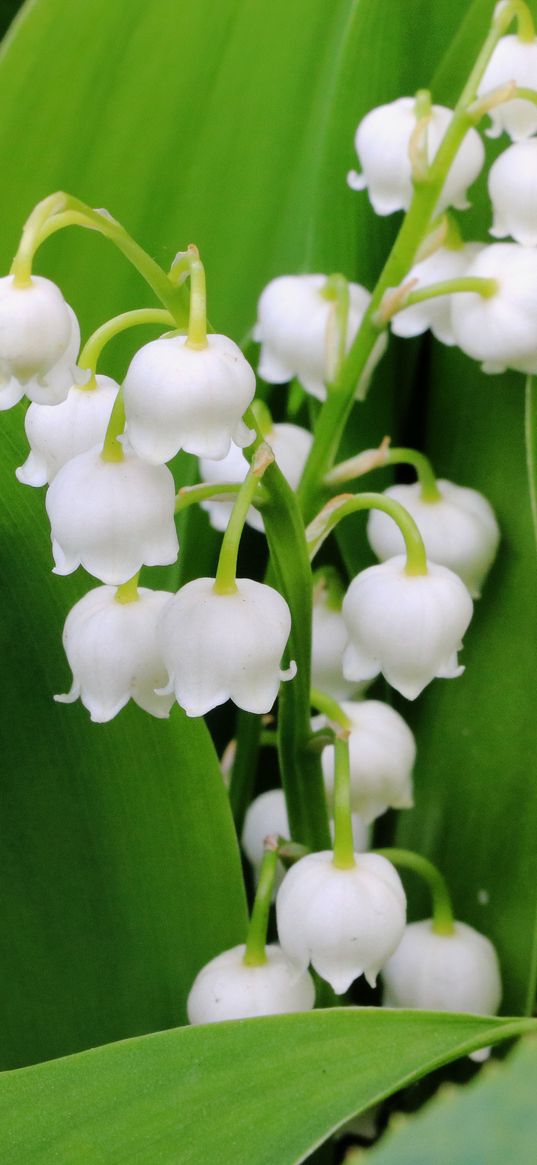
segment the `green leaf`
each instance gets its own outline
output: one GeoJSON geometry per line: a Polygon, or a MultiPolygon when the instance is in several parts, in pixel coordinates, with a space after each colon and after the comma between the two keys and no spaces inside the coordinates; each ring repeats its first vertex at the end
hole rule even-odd
{"type": "Polygon", "coordinates": [[[217,1155],[220,1165],[237,1165],[238,1160],[254,1165],[297,1165],[340,1124],[367,1107],[438,1066],[481,1046],[536,1028],[535,1022],[432,1013],[392,1012],[375,1009],[335,1009],[329,1011],[186,1028],[124,1042],[0,1076],[0,1147],[9,1165],[109,1165],[205,1165],[217,1155]]]}
{"type": "Polygon", "coordinates": [[[520,1165],[534,1165],[536,1137],[535,1099],[537,1084],[537,1043],[530,1039],[520,1045],[502,1066],[496,1062],[487,1067],[469,1087],[462,1089],[447,1085],[419,1116],[412,1119],[396,1118],[398,1126],[388,1133],[377,1149],[368,1153],[368,1165],[446,1165],[504,1165],[508,1160],[520,1165]]]}

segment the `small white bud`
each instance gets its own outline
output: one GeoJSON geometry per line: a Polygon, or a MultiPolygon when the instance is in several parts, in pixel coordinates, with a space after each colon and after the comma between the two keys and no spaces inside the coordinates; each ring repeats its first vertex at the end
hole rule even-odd
{"type": "Polygon", "coordinates": [[[200,970],[196,978],[187,1000],[188,1021],[192,1025],[311,1010],[314,1004],[315,990],[312,977],[305,971],[297,977],[296,968],[285,956],[277,944],[268,944],[265,949],[267,962],[258,966],[250,966],[242,962],[246,947],[242,944],[224,952],[214,958],[200,970]]]}
{"type": "Polygon", "coordinates": [[[161,647],[170,678],[167,690],[174,691],[178,702],[189,716],[201,716],[229,699],[244,710],[260,714],[269,712],[275,701],[281,680],[291,679],[297,671],[294,662],[286,672],[281,670],[280,661],[290,633],[291,619],[289,608],[283,597],[271,587],[249,579],[236,579],[237,591],[228,595],[214,592],[214,578],[201,578],[188,583],[173,598],[163,614],[159,627],[161,647]]]}
{"type": "Polygon", "coordinates": [[[510,236],[518,243],[524,246],[533,247],[537,246],[537,210],[535,194],[537,187],[537,140],[532,139],[516,143],[503,152],[496,160],[489,171],[488,186],[493,209],[493,225],[489,233],[496,238],[510,236]]]}
{"type": "Polygon", "coordinates": [[[75,315],[54,283],[40,276],[33,276],[28,286],[18,286],[10,275],[0,279],[0,409],[6,409],[17,403],[25,393],[30,399],[43,404],[54,405],[64,400],[75,378],[75,368],[80,339],[79,327],[75,315]]]}
{"type": "MultiPolygon", "coordinates": [[[[330,365],[336,326],[336,302],[322,294],[328,279],[323,274],[281,276],[271,281],[262,292],[258,305],[258,317],[253,336],[261,345],[258,373],[268,383],[285,383],[296,376],[308,393],[320,400],[326,399],[326,385],[332,378],[334,370],[330,365]]],[[[346,351],[350,347],[371,299],[370,293],[359,284],[349,283],[349,308],[346,341],[346,351]]],[[[364,383],[368,379],[386,347],[386,336],[382,335],[377,342],[370,364],[364,375],[364,383]]]]}
{"type": "Polygon", "coordinates": [[[314,587],[312,614],[312,660],[311,665],[312,687],[329,695],[337,701],[349,699],[367,689],[367,682],[361,683],[344,679],[342,667],[343,655],[348,642],[347,631],[341,610],[334,607],[326,590],[322,587],[314,587]]]}
{"type": "Polygon", "coordinates": [[[30,404],[25,416],[25,428],[30,447],[30,452],[24,464],[15,471],[19,482],[34,486],[40,486],[51,483],[56,474],[69,460],[103,442],[112,409],[120,385],[107,376],[97,375],[97,388],[90,390],[74,385],[70,388],[66,400],[53,407],[36,403],[30,404]]]}
{"type": "MultiPolygon", "coordinates": [[[[264,855],[264,840],[269,836],[291,837],[284,793],[282,789],[272,789],[261,794],[252,801],[246,813],[241,840],[242,847],[254,870],[256,881],[260,871],[264,855]]],[[[273,897],[284,876],[285,871],[282,861],[277,862],[273,897]]]]}
{"type": "Polygon", "coordinates": [[[498,959],[494,946],[486,937],[473,928],[461,922],[455,922],[453,934],[437,934],[433,928],[432,919],[428,919],[408,925],[400,944],[383,969],[382,976],[385,985],[384,1006],[493,1015],[498,1010],[502,991],[498,959]]]}
{"type": "MultiPolygon", "coordinates": [[[[354,189],[367,189],[372,206],[376,213],[384,216],[409,207],[413,192],[410,141],[417,125],[416,102],[414,98],[403,97],[372,110],[361,121],[355,134],[355,148],[363,171],[362,175],[352,174],[351,183],[354,189]]],[[[461,210],[468,206],[466,191],[481,171],[485,156],[483,144],[477,130],[469,129],[452,165],[435,209],[436,215],[451,205],[461,210]]],[[[432,161],[453,117],[453,110],[433,104],[426,131],[427,152],[428,162],[432,161]]]]}
{"type": "Polygon", "coordinates": [[[276,903],[278,935],[284,953],[303,971],[310,961],[315,970],[330,983],[336,994],[343,994],[355,979],[364,974],[369,984],[374,987],[378,972],[399,943],[405,928],[406,899],[399,876],[389,861],[377,854],[355,854],[356,865],[348,869],[339,869],[334,864],[331,850],[310,854],[298,861],[287,873],[278,892],[276,903]]]}
{"type": "MultiPolygon", "coordinates": [[[[446,566],[460,577],[474,598],[479,597],[483,584],[496,556],[500,534],[494,512],[486,498],[477,491],[459,486],[445,480],[437,480],[437,486],[442,496],[440,500],[429,501],[423,500],[420,482],[389,487],[384,494],[401,503],[414,518],[424,542],[428,560],[446,566]]],[[[369,543],[381,562],[404,552],[403,537],[395,522],[380,510],[370,511],[367,529],[369,543]]]]}
{"type": "Polygon", "coordinates": [[[125,603],[117,601],[115,587],[103,586],[90,591],[70,611],[63,631],[63,644],[73,675],[73,684],[69,694],[54,697],[58,702],[70,703],[79,698],[90,713],[93,722],[105,723],[115,717],[131,698],[142,708],[156,717],[168,717],[174,697],[155,693],[155,688],[165,683],[166,671],[156,642],[156,621],[171,597],[169,593],[140,588],[137,600],[125,603]]]}
{"type": "Polygon", "coordinates": [[[240,419],[253,400],[256,385],[254,372],[235,343],[227,337],[220,335],[208,335],[206,348],[190,348],[186,336],[163,337],[144,346],[135,355],[128,369],[124,385],[127,438],[138,455],[152,464],[161,464],[170,460],[182,449],[199,457],[222,458],[228,453],[232,441],[242,447],[250,443],[255,435],[240,419]]]}
{"type": "MultiPolygon", "coordinates": [[[[312,435],[308,430],[293,424],[276,423],[264,439],[273,451],[278,466],[293,490],[297,488],[313,440],[312,435]]],[[[199,465],[201,482],[218,484],[224,482],[242,482],[248,470],[248,463],[241,450],[233,443],[226,457],[220,460],[201,458],[199,465]]],[[[202,507],[208,512],[211,525],[221,532],[226,529],[234,502],[209,500],[201,503],[202,507]]],[[[246,524],[261,532],[264,528],[261,512],[250,506],[246,524]]]]}
{"type": "MultiPolygon", "coordinates": [[[[522,40],[516,35],[508,35],[500,39],[488,64],[478,88],[478,95],[482,96],[512,81],[516,82],[517,87],[534,89],[537,72],[537,39],[528,42],[522,40]]],[[[505,130],[514,142],[530,137],[537,132],[537,105],[525,99],[515,98],[494,106],[490,111],[491,128],[486,131],[488,136],[496,138],[505,130]]]]}
{"type": "Polygon", "coordinates": [[[175,487],[172,475],[166,466],[151,466],[126,449],[123,461],[111,462],[102,460],[100,446],[73,458],[59,470],[47,492],[46,507],[50,521],[55,574],[67,575],[81,565],[91,574],[108,584],[119,585],[133,577],[143,565],[169,565],[176,561],[179,546],[175,526],[175,487]]]}
{"type": "MultiPolygon", "coordinates": [[[[395,315],[391,321],[391,328],[394,334],[405,338],[419,335],[429,329],[438,340],[451,347],[455,342],[451,319],[451,296],[446,295],[421,302],[406,308],[395,315]]],[[[408,273],[407,280],[417,280],[417,286],[412,290],[420,290],[432,284],[456,279],[465,275],[470,264],[482,248],[482,244],[468,243],[456,249],[442,247],[422,261],[416,264],[408,273]]]]}
{"type": "MultiPolygon", "coordinates": [[[[390,807],[398,809],[413,807],[412,772],[416,755],[416,747],[413,734],[399,713],[386,704],[375,700],[366,700],[360,703],[344,702],[342,708],[352,725],[348,739],[350,763],[350,787],[351,807],[368,825],[390,807]]],[[[334,747],[329,745],[322,752],[322,765],[328,797],[331,804],[334,788],[334,747]]]]}
{"type": "Polygon", "coordinates": [[[467,276],[496,279],[498,285],[496,293],[486,297],[474,292],[461,292],[453,296],[451,305],[453,332],[456,344],[468,355],[481,362],[484,372],[499,373],[509,368],[530,374],[537,372],[537,250],[512,243],[494,244],[484,248],[468,268],[467,276]]]}
{"type": "Polygon", "coordinates": [[[405,556],[397,556],[384,563],[365,569],[351,583],[343,602],[343,613],[350,641],[344,656],[343,665],[344,674],[350,679],[371,679],[381,672],[392,686],[408,699],[415,699],[434,677],[451,678],[459,676],[464,669],[458,664],[457,653],[472,616],[473,606],[468,590],[456,574],[447,568],[430,562],[427,575],[407,575],[405,556]]]}

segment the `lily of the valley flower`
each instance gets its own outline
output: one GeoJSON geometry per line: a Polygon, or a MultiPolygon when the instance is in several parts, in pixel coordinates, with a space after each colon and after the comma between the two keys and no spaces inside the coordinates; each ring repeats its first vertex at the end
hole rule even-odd
{"type": "Polygon", "coordinates": [[[362,684],[345,679],[342,668],[344,652],[348,642],[348,636],[341,609],[341,600],[337,606],[328,590],[320,584],[313,588],[312,625],[312,648],[311,677],[312,687],[330,696],[337,701],[348,699],[358,694],[367,687],[367,683],[362,684]]]}
{"type": "Polygon", "coordinates": [[[489,171],[488,184],[494,219],[490,234],[496,238],[510,236],[518,243],[524,246],[533,247],[537,246],[537,214],[535,193],[537,189],[537,141],[533,138],[526,141],[517,142],[501,154],[496,160],[489,171]]]}
{"type": "Polygon", "coordinates": [[[166,466],[148,465],[127,448],[121,461],[104,461],[98,446],[66,463],[56,475],[47,493],[46,506],[50,521],[55,574],[69,574],[81,565],[91,574],[108,584],[119,585],[131,579],[143,565],[169,565],[176,560],[179,548],[175,526],[175,487],[172,475],[166,466]]]}
{"type": "MultiPolygon", "coordinates": [[[[350,757],[350,796],[352,809],[368,824],[391,807],[399,809],[412,807],[412,774],[416,753],[414,736],[402,717],[388,705],[376,700],[366,700],[358,703],[344,702],[341,707],[351,723],[348,740],[350,757]]],[[[334,789],[334,748],[329,745],[322,752],[322,765],[326,788],[330,804],[334,789]]]]}
{"type": "MultiPolygon", "coordinates": [[[[477,491],[459,486],[445,480],[438,480],[439,499],[424,500],[421,483],[391,486],[385,491],[386,495],[399,501],[414,518],[424,542],[428,560],[448,567],[460,577],[474,598],[480,595],[482,586],[496,556],[500,533],[493,509],[485,497],[477,491]]],[[[367,530],[369,542],[377,557],[383,561],[402,553],[404,549],[404,541],[397,524],[381,511],[373,509],[369,516],[367,530]]]]}
{"type": "MultiPolygon", "coordinates": [[[[516,35],[508,35],[500,39],[486,68],[478,89],[478,94],[482,96],[514,80],[519,88],[535,88],[537,73],[537,39],[525,40],[516,35]]],[[[485,132],[491,137],[498,137],[503,131],[507,132],[514,142],[531,137],[537,130],[537,106],[531,101],[521,98],[515,98],[496,105],[490,110],[491,128],[485,132]]]]}
{"type": "Polygon", "coordinates": [[[206,347],[192,347],[186,336],[163,337],[144,346],[135,355],[128,370],[124,385],[127,438],[137,454],[151,464],[161,464],[170,460],[182,449],[199,457],[221,459],[228,454],[232,441],[241,447],[248,445],[255,436],[240,419],[253,400],[255,389],[255,374],[236,344],[224,335],[208,335],[206,347]]]}
{"type": "Polygon", "coordinates": [[[406,899],[399,876],[390,862],[376,854],[355,855],[356,865],[346,869],[336,868],[331,850],[310,854],[298,861],[287,873],[278,892],[276,903],[278,935],[284,952],[302,972],[310,962],[316,971],[330,983],[336,994],[343,994],[355,979],[364,974],[369,984],[374,986],[378,972],[398,945],[404,932],[406,912],[406,899]]]}
{"type": "Polygon", "coordinates": [[[351,583],[343,602],[343,613],[350,640],[343,659],[343,673],[350,679],[371,679],[382,672],[388,682],[408,699],[415,699],[434,677],[452,678],[460,675],[464,669],[458,664],[457,653],[472,616],[473,606],[469,592],[458,576],[446,567],[429,562],[427,574],[410,575],[406,571],[405,556],[398,556],[361,572],[351,583]]]}
{"type": "Polygon", "coordinates": [[[90,591],[72,609],[67,618],[63,634],[63,644],[73,675],[73,686],[68,694],[54,697],[59,702],[70,703],[79,698],[95,722],[104,723],[115,717],[131,698],[144,710],[157,717],[168,717],[174,696],[156,693],[155,689],[165,683],[166,671],[157,645],[156,622],[171,597],[169,593],[140,588],[134,601],[122,602],[114,586],[103,586],[90,591]]]}
{"type": "Polygon", "coordinates": [[[537,372],[537,250],[510,243],[486,246],[470,265],[465,275],[497,280],[496,293],[486,297],[473,292],[461,292],[453,296],[451,306],[453,330],[456,344],[468,355],[480,361],[485,372],[498,373],[510,368],[531,374],[537,372]]]}
{"type": "Polygon", "coordinates": [[[296,968],[277,944],[270,944],[265,948],[266,962],[260,965],[246,965],[243,960],[246,948],[243,944],[222,953],[205,965],[197,975],[187,1001],[188,1020],[191,1025],[260,1016],[310,1010],[314,1006],[315,990],[312,978],[306,970],[297,977],[296,968]]]}
{"type": "MultiPolygon", "coordinates": [[[[363,171],[361,175],[353,173],[349,176],[349,183],[355,190],[367,189],[372,206],[378,215],[387,215],[409,207],[413,192],[412,171],[410,152],[411,137],[416,129],[418,118],[415,98],[403,97],[388,104],[377,107],[368,113],[359,124],[355,137],[355,148],[363,171]]],[[[450,206],[463,209],[468,206],[466,191],[480,173],[485,157],[483,144],[477,131],[470,128],[451,167],[436,207],[436,214],[450,206]]],[[[433,104],[426,128],[427,157],[429,162],[433,159],[453,116],[452,109],[433,104]]]]}
{"type": "Polygon", "coordinates": [[[30,447],[30,452],[24,464],[16,470],[17,479],[26,485],[41,486],[51,482],[62,466],[75,457],[103,442],[112,409],[120,385],[107,376],[98,375],[96,379],[97,387],[90,389],[73,385],[64,401],[54,407],[32,403],[25,414],[25,428],[30,447]]]}
{"type": "Polygon", "coordinates": [[[388,1007],[416,1008],[493,1015],[498,1010],[502,991],[499,963],[495,947],[483,934],[461,922],[455,922],[453,932],[445,934],[435,932],[432,919],[428,919],[408,925],[400,944],[383,969],[382,976],[385,987],[384,1005],[388,1007]]]}
{"type": "Polygon", "coordinates": [[[32,276],[28,284],[18,285],[12,275],[0,278],[0,409],[10,408],[26,395],[32,400],[45,405],[54,405],[64,400],[76,376],[75,369],[80,340],[80,331],[75,315],[54,283],[40,276],[32,276]]]}
{"type": "Polygon", "coordinates": [[[281,595],[271,587],[249,579],[237,579],[235,592],[218,594],[214,589],[215,579],[202,578],[190,582],[179,591],[163,613],[159,628],[161,648],[169,675],[168,691],[175,691],[176,699],[189,716],[201,716],[229,699],[244,710],[260,714],[269,712],[276,698],[281,680],[291,679],[297,670],[294,662],[287,671],[281,671],[280,662],[291,630],[291,618],[288,605],[281,595]]]}
{"type": "MultiPolygon", "coordinates": [[[[450,346],[455,343],[451,318],[451,297],[447,295],[429,299],[403,309],[394,316],[391,322],[392,332],[401,337],[411,337],[421,334],[429,329],[436,338],[443,343],[450,346]]],[[[456,279],[465,275],[470,264],[482,248],[482,244],[468,243],[456,248],[441,247],[432,254],[414,266],[408,273],[407,280],[417,280],[416,291],[433,284],[456,279]]]]}

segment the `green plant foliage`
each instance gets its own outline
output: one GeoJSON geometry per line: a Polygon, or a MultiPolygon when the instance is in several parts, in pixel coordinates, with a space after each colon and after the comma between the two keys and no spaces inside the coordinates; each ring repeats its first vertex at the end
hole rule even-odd
{"type": "Polygon", "coordinates": [[[374,1009],[335,1009],[328,1011],[190,1028],[139,1038],[0,1076],[0,1147],[8,1165],[51,1165],[55,1162],[83,1165],[203,1165],[216,1159],[223,1165],[246,1161],[251,1165],[297,1165],[334,1129],[355,1114],[436,1067],[485,1043],[492,1043],[536,1026],[533,1021],[501,1020],[431,1013],[391,1012],[374,1009]]]}
{"type": "Polygon", "coordinates": [[[508,1161],[516,1161],[517,1165],[533,1165],[535,1158],[535,1097],[537,1086],[537,1045],[534,1039],[521,1044],[504,1064],[493,1063],[467,1088],[445,1087],[420,1115],[398,1124],[377,1149],[369,1153],[367,1159],[372,1165],[430,1165],[434,1160],[434,1165],[504,1165],[508,1161]]]}

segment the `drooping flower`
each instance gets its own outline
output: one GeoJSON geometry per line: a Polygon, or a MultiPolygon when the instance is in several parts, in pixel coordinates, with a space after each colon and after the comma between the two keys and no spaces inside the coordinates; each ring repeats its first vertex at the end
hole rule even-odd
{"type": "Polygon", "coordinates": [[[245,945],[242,944],[224,952],[213,959],[201,969],[196,978],[187,1000],[187,1014],[191,1025],[310,1010],[314,1006],[315,990],[312,978],[305,969],[298,977],[294,965],[286,957],[277,944],[268,944],[265,949],[267,961],[263,964],[254,966],[244,964],[245,945]]]}
{"type": "Polygon", "coordinates": [[[318,973],[330,983],[336,994],[343,994],[355,979],[363,973],[370,985],[374,986],[378,972],[398,945],[404,932],[406,912],[406,899],[399,876],[389,861],[377,854],[355,854],[356,865],[346,869],[336,868],[331,850],[310,854],[298,861],[286,874],[277,895],[276,910],[279,941],[285,954],[303,971],[310,962],[318,973]]]}
{"type": "MultiPolygon", "coordinates": [[[[403,309],[394,316],[391,322],[392,332],[401,337],[411,337],[421,334],[429,329],[438,340],[451,347],[455,342],[451,319],[451,296],[448,295],[430,299],[403,309]]],[[[417,280],[416,290],[420,290],[429,285],[459,278],[465,275],[470,264],[482,248],[482,244],[467,243],[457,248],[441,247],[432,254],[414,266],[408,273],[407,280],[417,280]]]]}
{"type": "MultiPolygon", "coordinates": [[[[261,345],[258,373],[268,383],[283,384],[297,376],[306,391],[320,400],[326,399],[327,384],[334,376],[333,353],[337,346],[337,310],[335,299],[326,296],[327,277],[321,274],[281,276],[271,281],[262,292],[258,305],[258,316],[253,336],[261,345]]],[[[345,346],[347,351],[360,325],[371,298],[370,293],[359,284],[349,283],[349,307],[345,346]]],[[[386,336],[380,335],[363,378],[364,384],[369,379],[386,346],[386,336]]]]}
{"type": "MultiPolygon", "coordinates": [[[[495,48],[478,88],[478,95],[482,96],[512,81],[516,82],[518,88],[535,88],[535,78],[537,74],[537,38],[530,41],[520,39],[518,35],[509,35],[501,38],[495,48]]],[[[498,137],[503,131],[507,132],[513,141],[518,141],[532,136],[537,130],[537,106],[531,101],[521,98],[515,98],[496,105],[490,110],[491,126],[486,132],[491,137],[498,137]]]]}
{"type": "Polygon", "coordinates": [[[489,233],[496,238],[510,236],[518,243],[527,247],[535,247],[537,243],[537,140],[533,139],[517,142],[502,153],[490,168],[488,179],[488,188],[493,210],[493,224],[489,233]]]}
{"type": "Polygon", "coordinates": [[[119,585],[133,577],[143,565],[168,565],[175,562],[179,549],[174,519],[175,507],[175,487],[172,475],[166,466],[152,466],[137,457],[130,449],[126,449],[123,460],[115,462],[103,460],[99,445],[66,463],[56,475],[46,495],[46,507],[50,521],[55,574],[69,574],[81,565],[91,574],[108,584],[119,585]]]}
{"type": "Polygon", "coordinates": [[[484,248],[467,269],[466,276],[496,279],[497,289],[493,295],[483,296],[475,292],[461,292],[453,296],[451,307],[453,331],[456,344],[468,355],[481,362],[484,372],[499,373],[509,368],[532,374],[537,372],[537,250],[514,243],[499,243],[484,248]]]}
{"type": "MultiPolygon", "coordinates": [[[[362,170],[362,175],[351,172],[348,183],[356,190],[367,189],[373,208],[378,215],[388,215],[396,211],[408,209],[413,192],[410,144],[418,119],[415,98],[402,97],[392,102],[378,107],[369,112],[358,125],[355,137],[355,146],[362,170]]],[[[467,189],[478,176],[483,166],[485,155],[482,141],[476,130],[469,129],[449,171],[435,210],[437,214],[451,206],[462,210],[469,205],[466,197],[467,189]]],[[[427,154],[429,162],[433,159],[453,117],[453,110],[433,104],[426,130],[427,154]]]]}
{"type": "Polygon", "coordinates": [[[90,713],[92,721],[102,723],[114,718],[131,698],[142,708],[156,717],[168,717],[174,696],[154,693],[166,680],[166,671],[156,641],[156,622],[171,597],[169,593],[139,588],[137,600],[126,602],[119,601],[115,587],[103,586],[91,590],[70,611],[63,631],[63,644],[73,675],[73,683],[69,694],[54,697],[58,702],[70,703],[79,698],[90,713]]]}
{"type": "MultiPolygon", "coordinates": [[[[297,488],[312,442],[312,434],[307,430],[294,424],[276,423],[264,438],[274,454],[277,464],[293,490],[297,488]]],[[[242,482],[248,470],[248,463],[242,451],[233,443],[226,457],[220,460],[205,458],[200,459],[200,479],[204,482],[217,484],[227,482],[242,482]]],[[[211,525],[221,532],[226,529],[233,505],[233,501],[217,500],[212,499],[201,503],[202,507],[208,512],[211,525]]],[[[257,530],[262,531],[264,527],[261,513],[251,506],[246,520],[248,525],[257,530]]]]}
{"type": "Polygon", "coordinates": [[[461,646],[461,639],[471,620],[473,605],[469,592],[458,576],[446,567],[429,562],[427,575],[409,575],[406,571],[406,558],[398,556],[363,571],[351,582],[343,603],[343,613],[349,636],[349,644],[344,655],[343,670],[348,679],[370,679],[382,672],[388,682],[408,699],[415,699],[434,677],[453,678],[460,675],[464,669],[458,664],[457,653],[461,646]]]}
{"type": "Polygon", "coordinates": [[[281,670],[280,661],[291,630],[291,618],[288,605],[281,595],[271,587],[249,579],[237,579],[234,593],[218,593],[214,590],[215,578],[201,578],[188,583],[174,597],[163,613],[159,626],[160,643],[169,676],[169,688],[189,716],[201,716],[229,699],[246,711],[262,714],[269,712],[277,696],[280,681],[293,678],[296,670],[294,663],[286,672],[281,670]]]}
{"type": "Polygon", "coordinates": [[[435,933],[432,918],[407,925],[400,944],[382,970],[382,977],[385,985],[384,1006],[460,1012],[493,1015],[498,1009],[502,994],[500,971],[496,950],[487,937],[465,923],[455,921],[453,934],[435,933]]]}
{"type": "Polygon", "coordinates": [[[191,347],[186,336],[165,336],[142,347],[132,359],[124,384],[124,393],[127,437],[136,453],[151,464],[161,464],[170,460],[182,449],[199,457],[221,459],[228,454],[232,441],[243,448],[253,440],[254,434],[242,421],[242,415],[252,402],[255,392],[255,374],[236,344],[226,336],[212,334],[207,337],[207,347],[199,348],[191,347]]]}
{"type": "MultiPolygon", "coordinates": [[[[446,566],[460,577],[474,598],[479,597],[483,584],[495,558],[499,542],[500,532],[492,507],[485,497],[477,491],[456,485],[446,480],[438,480],[437,485],[441,495],[440,500],[423,500],[420,482],[389,487],[384,493],[401,503],[413,517],[419,529],[430,561],[446,566]]],[[[404,542],[397,524],[380,510],[370,511],[367,529],[369,542],[377,557],[383,561],[402,553],[404,542]]]]}
{"type": "Polygon", "coordinates": [[[103,442],[112,409],[120,385],[107,376],[97,375],[97,388],[88,389],[74,384],[70,389],[65,401],[53,407],[36,403],[30,405],[25,416],[25,428],[30,447],[30,452],[24,464],[16,470],[17,479],[26,485],[39,486],[51,483],[57,472],[71,459],[103,442]]]}
{"type": "MultiPolygon", "coordinates": [[[[376,700],[365,700],[359,703],[343,702],[342,708],[352,725],[348,739],[350,759],[350,788],[351,808],[368,824],[385,812],[387,808],[408,808],[413,805],[412,786],[412,774],[416,753],[414,736],[402,717],[388,705],[376,700]]],[[[334,789],[334,747],[329,745],[322,752],[322,766],[330,804],[334,789]]]]}
{"type": "Polygon", "coordinates": [[[55,284],[42,276],[32,276],[28,285],[17,285],[12,275],[0,278],[0,409],[10,408],[26,395],[32,400],[45,405],[54,405],[64,400],[77,375],[75,366],[80,342],[80,332],[76,317],[55,284]]]}
{"type": "Polygon", "coordinates": [[[346,680],[342,669],[343,657],[348,641],[347,631],[341,609],[343,594],[343,587],[341,591],[341,598],[335,599],[331,589],[326,587],[322,581],[313,586],[312,620],[312,645],[311,678],[312,687],[327,694],[337,701],[349,699],[365,690],[367,682],[361,683],[346,680]]]}

